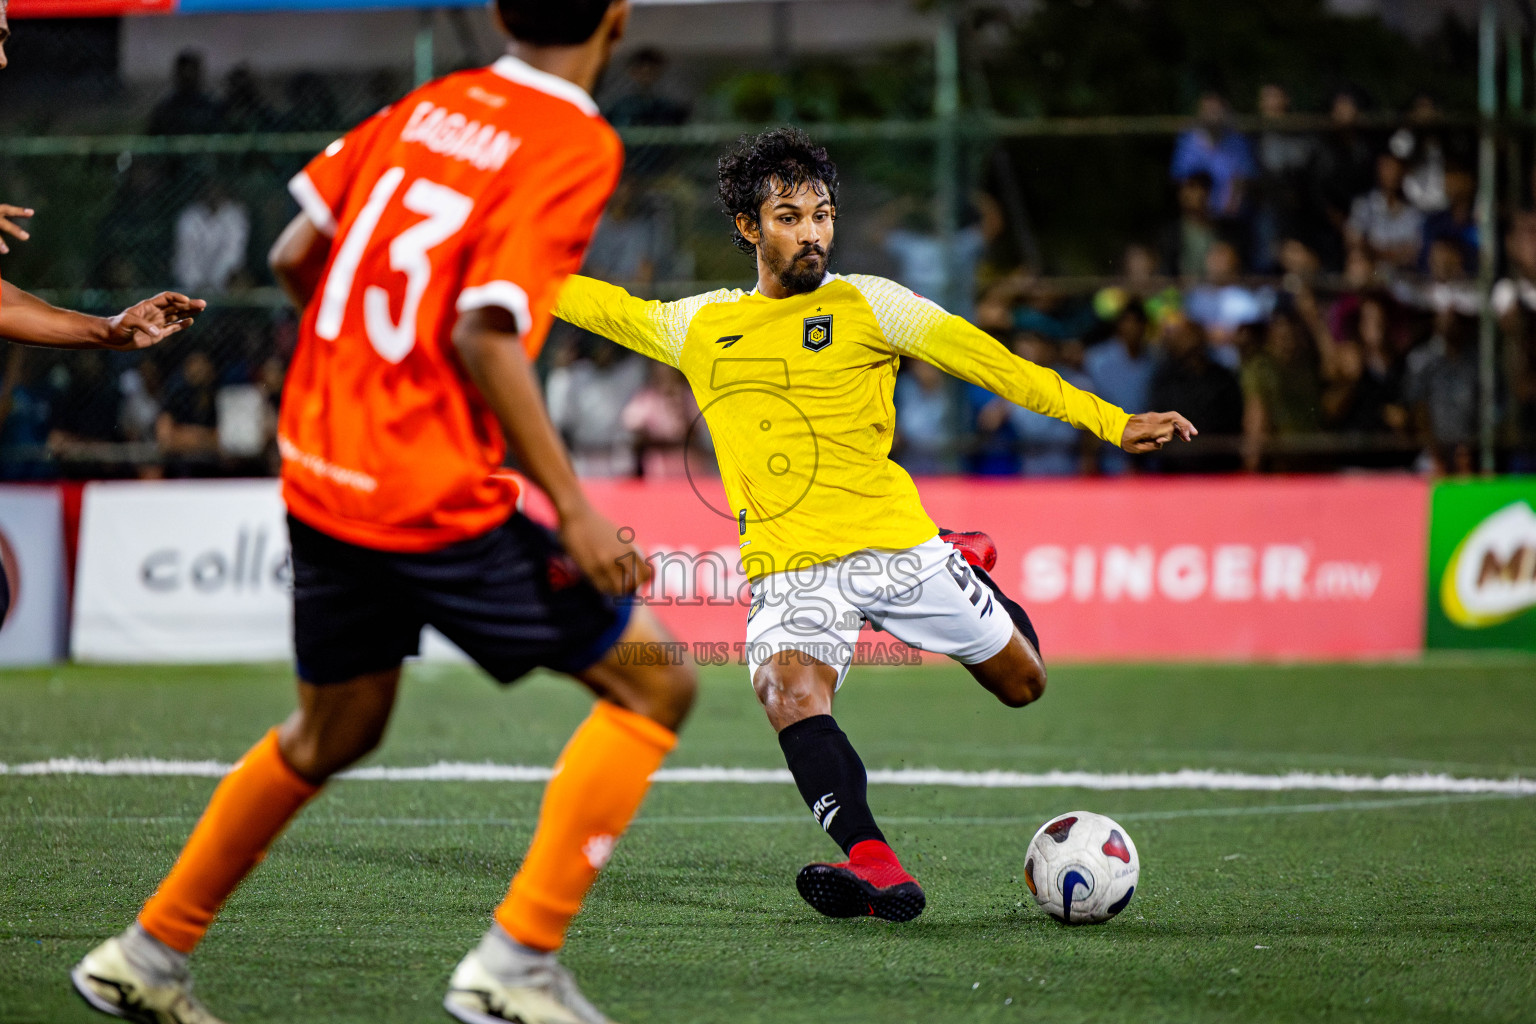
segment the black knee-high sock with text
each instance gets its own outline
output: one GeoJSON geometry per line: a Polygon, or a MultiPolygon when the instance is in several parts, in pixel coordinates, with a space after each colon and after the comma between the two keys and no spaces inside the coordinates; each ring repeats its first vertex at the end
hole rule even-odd
{"type": "Polygon", "coordinates": [[[872,839],[884,842],[884,836],[876,824],[867,802],[867,775],[863,764],[848,739],[831,715],[818,715],[797,722],[783,729],[778,736],[786,761],[802,797],[823,829],[847,853],[858,842],[872,839]]]}
{"type": "Polygon", "coordinates": [[[1018,629],[1030,642],[1035,647],[1036,653],[1043,657],[1037,633],[1024,609],[1005,594],[993,579],[980,566],[972,566],[971,571],[981,579],[992,591],[1018,629]]]}

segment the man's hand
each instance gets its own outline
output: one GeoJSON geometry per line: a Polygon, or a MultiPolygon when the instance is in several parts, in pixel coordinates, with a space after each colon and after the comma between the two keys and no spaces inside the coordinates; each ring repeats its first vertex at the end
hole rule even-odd
{"type": "Polygon", "coordinates": [[[1120,444],[1121,448],[1128,453],[1140,454],[1159,450],[1176,437],[1188,442],[1199,433],[1188,420],[1177,412],[1163,413],[1145,413],[1133,415],[1127,423],[1120,444]]]}
{"type": "Polygon", "coordinates": [[[585,506],[563,514],[559,531],[562,544],[583,572],[600,591],[611,596],[628,595],[651,580],[652,569],[632,543],[625,542],[613,523],[590,506],[585,506]]]}
{"type": "Polygon", "coordinates": [[[101,346],[118,350],[131,350],[147,348],[190,326],[198,313],[204,310],[207,304],[204,300],[190,298],[178,293],[164,292],[131,307],[107,321],[108,333],[101,346]]]}
{"type": "MultiPolygon", "coordinates": [[[[27,241],[30,237],[29,233],[14,222],[14,218],[31,218],[34,214],[34,210],[8,204],[0,203],[0,235],[8,234],[20,241],[27,241]]],[[[0,239],[0,254],[4,254],[10,251],[2,236],[0,239]]]]}

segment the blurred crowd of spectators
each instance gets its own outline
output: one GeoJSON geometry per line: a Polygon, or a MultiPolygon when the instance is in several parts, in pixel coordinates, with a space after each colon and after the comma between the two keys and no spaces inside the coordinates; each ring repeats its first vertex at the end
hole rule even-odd
{"type": "MultiPolygon", "coordinates": [[[[163,347],[140,353],[57,353],[11,346],[0,383],[0,471],[6,479],[40,479],[59,475],[118,476],[261,474],[276,470],[275,418],[288,356],[292,350],[294,316],[254,302],[221,304],[203,316],[194,331],[163,347]]],[[[291,212],[283,182],[304,163],[304,157],[257,153],[228,156],[122,156],[118,162],[117,185],[97,230],[96,265],[86,270],[93,283],[118,295],[139,296],[165,286],[214,300],[272,283],[265,266],[265,249],[291,212]]],[[[346,118],[322,77],[303,73],[288,80],[282,105],[270,105],[248,67],[231,69],[217,94],[208,88],[201,56],[188,50],[175,58],[171,87],[142,125],[144,135],[168,136],[335,130],[346,118]]],[[[393,86],[381,77],[376,84],[385,103],[393,86]]]]}
{"type": "MultiPolygon", "coordinates": [[[[1389,132],[1366,130],[1355,95],[1334,96],[1326,132],[1291,131],[1287,91],[1272,83],[1255,98],[1260,131],[1236,131],[1226,99],[1213,93],[1200,99],[1194,125],[1174,142],[1168,167],[1167,218],[1161,230],[1127,245],[1114,273],[1083,288],[991,258],[1004,219],[999,199],[978,194],[963,228],[941,239],[924,201],[899,198],[874,213],[876,235],[840,245],[839,270],[883,269],[923,294],[948,295],[948,304],[1019,354],[1131,411],[1179,409],[1200,427],[1200,442],[1143,461],[909,359],[897,380],[895,455],[911,472],[1049,476],[1142,472],[1319,471],[1345,468],[1472,472],[1479,441],[1478,274],[1483,251],[1475,216],[1475,138],[1420,97],[1389,132]]],[[[271,472],[273,416],[294,334],[294,316],[274,302],[238,301],[270,283],[264,249],[294,210],[283,186],[305,155],[247,152],[234,157],[121,158],[109,214],[99,228],[93,279],[118,292],[170,285],[217,301],[191,336],[148,354],[56,357],[12,349],[0,385],[0,472],[11,478],[57,475],[61,462],[84,474],[271,472]]],[[[586,475],[680,475],[691,450],[709,456],[695,401],[681,377],[592,336],[558,328],[544,358],[548,407],[586,475]]],[[[403,85],[387,74],[372,79],[359,109],[342,109],[322,77],[297,74],[278,91],[237,67],[213,93],[194,52],[176,58],[173,85],[143,126],[152,135],[336,130],[397,97],[403,85]]],[[[699,190],[663,146],[631,145],[624,178],[594,239],[585,272],[649,293],[659,284],[697,277],[687,241],[699,190]]],[[[1499,225],[1504,237],[1493,300],[1501,331],[1494,401],[1502,468],[1536,470],[1536,212],[1512,212],[1499,225]]],[[[664,89],[665,57],[651,49],[630,56],[602,100],[609,119],[622,128],[683,124],[691,110],[664,89]]]]}
{"type": "MultiPolygon", "coordinates": [[[[184,156],[125,156],[119,160],[116,190],[100,232],[100,261],[91,277],[114,289],[137,289],[169,282],[179,289],[211,298],[273,283],[265,262],[266,249],[294,210],[286,192],[286,181],[307,162],[308,153],[263,152],[254,146],[237,154],[184,156]]],[[[231,68],[216,92],[208,87],[201,55],[191,50],[176,56],[170,90],[151,110],[141,130],[148,136],[183,136],[264,133],[337,132],[400,97],[405,85],[398,75],[383,71],[370,77],[344,107],[327,78],[315,73],[297,73],[276,86],[263,85],[245,65],[231,68]],[[270,92],[281,92],[282,102],[269,102],[270,92]]]]}
{"type": "Polygon", "coordinates": [[[18,346],[9,346],[0,383],[0,478],[119,477],[265,475],[276,471],[275,425],[285,371],[294,338],[293,317],[232,308],[205,312],[195,330],[196,341],[162,346],[142,352],[55,352],[18,346]]]}
{"type": "MultiPolygon", "coordinates": [[[[264,474],[276,469],[275,423],[286,366],[295,340],[296,316],[274,295],[265,251],[295,210],[285,184],[308,160],[309,152],[268,152],[254,146],[219,155],[128,155],[119,157],[84,275],[98,290],[133,297],[167,286],[214,301],[193,331],[168,345],[140,353],[60,354],[11,346],[0,377],[0,479],[43,479],[58,476],[128,476],[264,474]]],[[[399,75],[380,71],[350,93],[314,72],[263,83],[246,66],[233,67],[218,85],[209,84],[201,54],[189,50],[175,57],[169,86],[139,128],[148,137],[339,131],[399,98],[405,87],[399,75]]],[[[656,148],[631,147],[626,175],[591,246],[587,270],[645,291],[658,276],[687,279],[694,271],[678,238],[679,203],[666,153],[656,148]]],[[[604,108],[612,124],[626,127],[681,125],[690,108],[660,88],[667,60],[653,48],[629,56],[604,108]]],[[[608,429],[609,410],[597,401],[602,374],[589,378],[577,374],[562,415],[588,421],[588,435],[608,429]]],[[[624,422],[653,423],[665,415],[661,408],[624,422]]],[[[626,379],[643,380],[644,371],[625,363],[626,379]]],[[[668,464],[665,457],[643,463],[661,472],[668,464]]]]}
{"type": "MultiPolygon", "coordinates": [[[[1127,245],[1114,280],[1074,294],[1028,268],[989,270],[985,255],[1000,205],[981,195],[972,222],[953,235],[946,254],[936,233],[889,229],[883,237],[894,275],[924,294],[944,294],[946,269],[964,280],[949,283],[950,306],[1026,358],[1131,411],[1179,409],[1200,427],[1200,443],[1137,461],[1059,421],[1036,414],[907,359],[897,383],[895,457],[915,474],[1063,476],[1152,472],[1305,471],[1395,469],[1441,474],[1476,470],[1482,399],[1478,358],[1480,241],[1476,219],[1475,137],[1449,126],[1429,97],[1418,98],[1391,132],[1365,130],[1357,97],[1342,91],[1332,101],[1326,133],[1273,128],[1246,135],[1232,127],[1228,101],[1213,93],[1200,98],[1195,125],[1176,140],[1169,165],[1170,217],[1158,235],[1127,245]]],[[[551,408],[586,473],[645,473],[659,446],[708,442],[676,426],[697,413],[693,400],[668,371],[648,375],[631,357],[591,337],[562,344],[548,392],[551,408]]],[[[1505,219],[1501,274],[1492,295],[1500,333],[1494,404],[1502,469],[1536,470],[1536,212],[1518,212],[1505,219]]],[[[1270,83],[1257,95],[1257,114],[1280,127],[1291,110],[1286,89],[1270,83]]]]}
{"type": "MultiPolygon", "coordinates": [[[[1333,97],[1326,133],[1302,133],[1275,127],[1244,135],[1232,126],[1229,103],[1216,93],[1201,97],[1194,126],[1177,138],[1168,169],[1174,212],[1157,237],[1126,247],[1118,280],[1089,296],[1065,296],[1049,281],[1018,270],[982,290],[975,321],[1019,353],[1128,409],[1179,409],[1199,425],[1201,444],[1171,450],[1139,467],[1164,472],[1410,468],[1433,473],[1467,473],[1476,467],[1482,399],[1478,359],[1479,270],[1482,250],[1475,213],[1474,135],[1449,126],[1429,97],[1419,97],[1391,132],[1364,130],[1359,100],[1346,90],[1333,97]]],[[[944,416],[927,407],[913,419],[899,405],[900,453],[915,469],[1050,475],[1129,472],[1138,467],[1117,452],[976,389],[961,389],[944,416]]],[[[1510,469],[1536,466],[1531,437],[1536,421],[1536,214],[1520,212],[1507,219],[1502,274],[1493,295],[1501,333],[1494,399],[1500,444],[1510,469]]],[[[1291,110],[1286,89],[1270,83],[1257,96],[1258,121],[1281,125],[1291,110]]],[[[935,405],[944,391],[920,368],[903,384],[935,405]]]]}

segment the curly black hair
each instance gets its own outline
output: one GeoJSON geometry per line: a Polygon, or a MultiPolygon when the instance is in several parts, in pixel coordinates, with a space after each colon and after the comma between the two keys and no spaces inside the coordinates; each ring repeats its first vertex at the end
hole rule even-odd
{"type": "Polygon", "coordinates": [[[735,226],[736,214],[746,214],[756,223],[763,202],[773,195],[786,196],[808,183],[818,183],[836,208],[839,172],[824,148],[816,145],[804,131],[788,126],[767,130],[756,135],[740,137],[735,151],[721,158],[718,164],[718,195],[721,206],[732,219],[732,242],[742,253],[753,254],[756,248],[735,226]]]}

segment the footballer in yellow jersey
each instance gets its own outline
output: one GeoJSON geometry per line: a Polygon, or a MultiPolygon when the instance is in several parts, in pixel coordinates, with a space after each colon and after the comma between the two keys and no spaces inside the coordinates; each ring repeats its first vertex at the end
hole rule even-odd
{"type": "Polygon", "coordinates": [[[1034,411],[1066,421],[1130,452],[1152,451],[1196,431],[1179,413],[1129,413],[1063,381],[1060,375],[1015,356],[989,335],[896,283],[876,276],[830,274],[838,184],[836,167],[802,131],[785,127],[750,138],[720,162],[720,199],[733,218],[737,247],[756,256],[759,280],[754,291],[721,290],[673,302],[643,301],[610,284],[573,276],[562,291],[556,316],[679,369],[689,382],[710,432],[752,590],[746,647],[753,685],[776,732],[796,783],[817,821],[850,857],[844,864],[809,864],[796,879],[800,894],[822,914],[908,920],[923,911],[926,897],[886,843],[867,804],[864,766],[829,712],[865,622],[915,646],[952,656],[1009,707],[1023,706],[1042,694],[1046,676],[1035,631],[1024,611],[987,576],[997,554],[986,535],[942,533],[926,513],[911,477],[889,458],[894,432],[893,385],[901,356],[915,357],[1034,411]]]}
{"type": "Polygon", "coordinates": [[[794,566],[824,562],[867,548],[892,550],[912,548],[937,534],[909,474],[890,458],[894,427],[893,393],[900,356],[919,358],[1030,409],[1055,416],[1118,444],[1130,416],[1116,407],[1072,386],[1055,373],[1019,358],[990,336],[902,286],[877,276],[827,274],[814,290],[777,299],[756,291],[722,290],[670,303],[641,301],[610,284],[574,276],[561,293],[558,316],[681,370],[688,379],[711,432],[747,575],[753,579],[794,566]]]}

